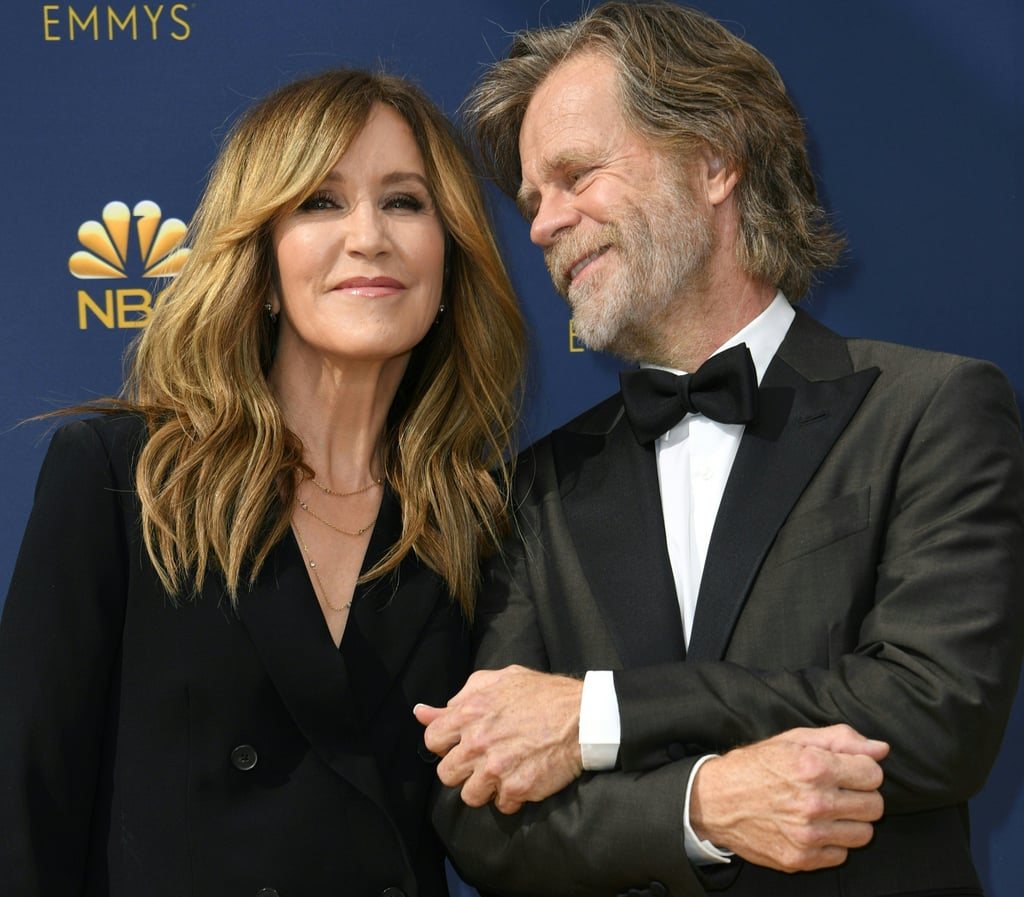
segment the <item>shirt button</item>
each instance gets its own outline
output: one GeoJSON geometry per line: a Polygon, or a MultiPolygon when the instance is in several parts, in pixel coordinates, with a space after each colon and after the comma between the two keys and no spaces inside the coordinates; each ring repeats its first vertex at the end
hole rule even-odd
{"type": "MultiPolygon", "coordinates": [[[[258,755],[254,747],[250,745],[244,744],[233,749],[230,756],[231,762],[234,767],[241,771],[248,771],[253,769],[257,765],[258,755]]],[[[267,897],[272,897],[268,892],[267,897]]]]}

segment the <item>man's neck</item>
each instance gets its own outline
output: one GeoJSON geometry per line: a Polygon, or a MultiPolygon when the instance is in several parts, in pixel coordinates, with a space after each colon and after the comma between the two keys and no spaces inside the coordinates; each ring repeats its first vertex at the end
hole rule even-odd
{"type": "Polygon", "coordinates": [[[689,295],[670,305],[657,321],[644,322],[643,333],[632,333],[630,357],[642,362],[679,370],[694,371],[721,346],[756,318],[770,305],[777,291],[774,286],[759,284],[743,277],[739,282],[689,295]]]}

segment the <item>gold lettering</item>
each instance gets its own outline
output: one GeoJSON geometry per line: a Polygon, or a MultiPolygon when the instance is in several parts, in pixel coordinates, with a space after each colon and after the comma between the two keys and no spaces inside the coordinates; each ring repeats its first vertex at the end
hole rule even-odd
{"type": "Polygon", "coordinates": [[[68,14],[69,40],[75,40],[75,32],[74,30],[76,23],[83,33],[91,23],[94,41],[99,40],[98,12],[95,6],[89,12],[84,20],[80,18],[74,8],[68,5],[68,14]]]}
{"type": "Polygon", "coordinates": [[[152,29],[152,39],[155,41],[158,37],[157,22],[161,15],[163,8],[162,4],[156,8],[155,12],[150,9],[148,5],[144,5],[143,8],[151,23],[152,29]]]}
{"type": "Polygon", "coordinates": [[[137,289],[117,289],[118,328],[140,328],[147,325],[153,310],[152,296],[147,290],[135,288],[137,289]],[[132,302],[130,297],[136,297],[137,301],[132,302]]]}
{"type": "Polygon", "coordinates": [[[585,352],[586,348],[583,344],[577,341],[574,326],[574,319],[570,318],[569,323],[569,350],[571,353],[578,352],[585,352]]]}
{"type": "Polygon", "coordinates": [[[183,19],[179,17],[179,13],[183,13],[188,11],[188,5],[179,3],[171,6],[171,18],[184,29],[181,33],[172,32],[171,37],[175,40],[183,41],[189,38],[191,31],[189,24],[183,19]]]}
{"type": "Polygon", "coordinates": [[[108,25],[108,39],[113,41],[114,37],[114,26],[116,25],[119,30],[123,32],[130,26],[132,39],[137,41],[137,11],[134,5],[126,15],[123,21],[119,19],[113,7],[108,5],[107,15],[108,25]]]}
{"type": "Polygon", "coordinates": [[[87,330],[87,312],[91,311],[102,324],[109,329],[114,329],[114,306],[113,291],[108,288],[105,292],[106,309],[101,309],[85,290],[78,290],[78,310],[79,330],[87,330]]]}
{"type": "Polygon", "coordinates": [[[60,41],[62,38],[51,30],[51,26],[55,26],[59,24],[59,18],[51,16],[51,12],[59,9],[59,5],[43,5],[44,41],[60,41]]]}

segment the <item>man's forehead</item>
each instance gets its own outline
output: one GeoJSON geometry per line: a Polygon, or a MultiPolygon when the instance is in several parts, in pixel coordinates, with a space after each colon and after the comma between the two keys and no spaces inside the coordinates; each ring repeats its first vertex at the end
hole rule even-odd
{"type": "Polygon", "coordinates": [[[519,153],[524,168],[535,165],[549,168],[566,164],[598,153],[607,142],[626,126],[614,86],[614,70],[606,59],[596,54],[588,54],[563,63],[547,76],[535,92],[526,110],[519,132],[519,153]]]}

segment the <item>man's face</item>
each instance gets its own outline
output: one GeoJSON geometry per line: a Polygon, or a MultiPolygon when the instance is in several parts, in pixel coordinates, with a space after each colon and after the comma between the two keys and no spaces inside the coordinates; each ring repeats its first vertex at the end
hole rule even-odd
{"type": "Polygon", "coordinates": [[[518,201],[531,226],[531,240],[543,248],[552,281],[573,309],[575,332],[588,346],[632,357],[637,335],[656,325],[662,312],[703,280],[714,245],[708,203],[699,204],[681,166],[661,153],[628,127],[619,107],[613,64],[603,55],[588,53],[575,56],[554,70],[535,92],[524,117],[519,142],[523,179],[518,201]]]}

